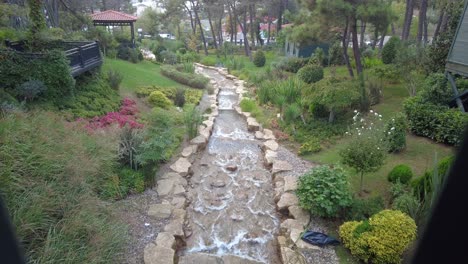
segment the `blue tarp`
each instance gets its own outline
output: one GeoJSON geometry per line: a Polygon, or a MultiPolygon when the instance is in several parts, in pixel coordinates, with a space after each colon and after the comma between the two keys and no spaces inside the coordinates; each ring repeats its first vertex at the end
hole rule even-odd
{"type": "Polygon", "coordinates": [[[302,240],[311,244],[320,246],[331,245],[336,245],[340,244],[340,242],[334,238],[322,233],[308,230],[303,234],[301,238],[302,240]]]}

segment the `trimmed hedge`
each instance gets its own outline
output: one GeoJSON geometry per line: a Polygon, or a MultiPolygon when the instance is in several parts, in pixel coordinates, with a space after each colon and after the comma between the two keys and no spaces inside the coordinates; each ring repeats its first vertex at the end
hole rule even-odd
{"type": "Polygon", "coordinates": [[[175,67],[169,66],[162,66],[161,69],[161,73],[165,76],[180,83],[194,88],[201,89],[205,89],[209,81],[209,79],[205,77],[199,75],[186,73],[178,71],[175,67]]]}
{"type": "Polygon", "coordinates": [[[260,50],[254,54],[254,56],[253,61],[254,65],[258,67],[262,67],[264,66],[266,62],[266,58],[264,52],[260,50]]]}
{"type": "Polygon", "coordinates": [[[324,68],[319,65],[310,64],[301,68],[297,73],[298,77],[303,81],[309,84],[318,82],[324,78],[324,68]]]}
{"type": "Polygon", "coordinates": [[[161,91],[152,91],[148,98],[148,102],[152,105],[156,107],[158,107],[166,109],[172,106],[172,101],[165,96],[161,91]]]}
{"type": "Polygon", "coordinates": [[[468,116],[457,109],[451,109],[446,106],[436,105],[429,103],[424,103],[421,98],[416,96],[406,99],[403,104],[405,113],[409,122],[409,128],[414,134],[427,137],[439,142],[455,145],[460,144],[463,138],[463,134],[468,123],[468,116]]]}
{"type": "Polygon", "coordinates": [[[339,231],[340,236],[345,247],[349,248],[352,254],[367,263],[384,264],[395,263],[400,263],[402,254],[410,244],[416,237],[416,232],[417,228],[414,220],[400,211],[388,210],[384,210],[369,218],[369,220],[357,222],[356,221],[346,222],[340,226],[339,231]]]}

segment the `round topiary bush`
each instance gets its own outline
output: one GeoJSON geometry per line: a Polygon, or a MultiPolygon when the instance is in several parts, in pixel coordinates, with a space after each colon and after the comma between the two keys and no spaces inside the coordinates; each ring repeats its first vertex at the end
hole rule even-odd
{"type": "Polygon", "coordinates": [[[390,210],[384,210],[369,218],[369,220],[357,222],[358,221],[345,222],[339,229],[339,234],[345,247],[349,248],[353,255],[367,263],[383,264],[400,263],[402,255],[406,249],[416,237],[416,232],[417,228],[413,219],[400,211],[390,210]]]}
{"type": "Polygon", "coordinates": [[[266,58],[264,52],[260,50],[255,53],[253,61],[254,65],[258,67],[262,67],[264,66],[266,62],[266,58]]]}
{"type": "Polygon", "coordinates": [[[303,81],[309,84],[311,83],[315,83],[323,79],[324,75],[324,71],[322,67],[318,65],[310,64],[301,68],[297,73],[299,78],[303,81]]]}
{"type": "Polygon", "coordinates": [[[385,45],[382,50],[382,60],[384,64],[389,64],[393,63],[396,57],[398,46],[400,43],[400,39],[397,37],[394,36],[390,38],[390,39],[385,45]]]}
{"type": "Polygon", "coordinates": [[[348,177],[340,167],[332,167],[324,165],[316,167],[299,178],[298,187],[296,193],[298,197],[300,206],[305,209],[310,211],[314,214],[321,217],[334,217],[338,216],[342,209],[348,206],[351,201],[351,193],[350,193],[348,177]]]}
{"type": "Polygon", "coordinates": [[[166,97],[161,91],[152,91],[148,98],[148,102],[154,106],[166,109],[170,107],[172,104],[171,100],[166,97]]]}
{"type": "Polygon", "coordinates": [[[413,176],[413,173],[411,169],[408,165],[401,164],[396,166],[389,173],[387,178],[389,182],[395,183],[398,181],[404,184],[410,183],[409,182],[413,176]]]}

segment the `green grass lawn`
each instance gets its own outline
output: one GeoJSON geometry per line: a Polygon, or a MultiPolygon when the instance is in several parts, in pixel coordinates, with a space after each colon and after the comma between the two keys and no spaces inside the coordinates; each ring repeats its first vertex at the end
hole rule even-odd
{"type": "Polygon", "coordinates": [[[118,59],[114,59],[106,58],[103,67],[104,72],[111,69],[118,71],[124,76],[123,80],[121,84],[121,91],[125,93],[133,91],[137,88],[141,86],[156,85],[164,87],[177,86],[182,86],[174,81],[161,75],[160,70],[160,65],[158,65],[148,61],[143,61],[137,64],[122,60],[118,59]]]}

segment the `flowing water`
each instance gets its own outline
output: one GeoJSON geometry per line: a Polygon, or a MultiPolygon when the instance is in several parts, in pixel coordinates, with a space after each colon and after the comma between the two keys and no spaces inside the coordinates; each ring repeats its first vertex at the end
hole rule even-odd
{"type": "Polygon", "coordinates": [[[189,221],[192,228],[192,234],[187,240],[186,250],[181,254],[187,254],[201,252],[219,256],[234,255],[250,260],[266,263],[279,263],[275,235],[279,226],[279,221],[276,215],[271,175],[264,167],[263,155],[261,149],[261,142],[255,139],[252,133],[248,132],[247,125],[243,117],[238,114],[234,109],[238,101],[234,82],[225,78],[216,71],[207,69],[201,70],[221,86],[218,97],[219,115],[215,118],[213,133],[206,148],[192,166],[194,172],[191,181],[193,187],[189,191],[190,206],[187,208],[189,221]]]}

